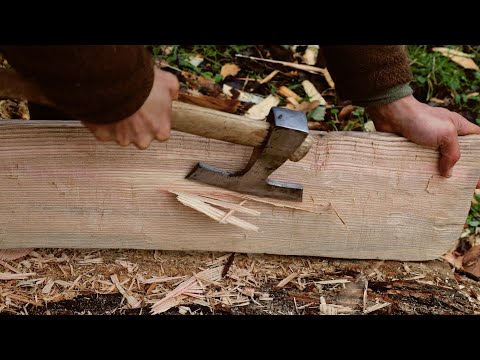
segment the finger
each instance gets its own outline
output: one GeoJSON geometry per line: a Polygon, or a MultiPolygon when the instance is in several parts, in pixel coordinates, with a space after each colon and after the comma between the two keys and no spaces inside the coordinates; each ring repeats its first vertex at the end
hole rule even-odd
{"type": "Polygon", "coordinates": [[[457,135],[453,133],[446,136],[444,136],[440,142],[439,151],[441,155],[439,162],[439,170],[442,176],[448,177],[452,176],[452,168],[460,158],[460,151],[458,139],[457,135]]]}
{"type": "Polygon", "coordinates": [[[170,124],[169,122],[164,122],[163,121],[162,126],[155,134],[155,139],[156,139],[162,142],[168,140],[170,136],[171,131],[170,124]]]}
{"type": "Polygon", "coordinates": [[[114,137],[110,130],[105,128],[104,128],[101,127],[94,130],[94,134],[97,139],[101,141],[109,141],[113,140],[114,137]]]}
{"type": "Polygon", "coordinates": [[[480,178],[477,182],[476,189],[480,189],[480,178]]]}
{"type": "Polygon", "coordinates": [[[457,134],[460,135],[476,134],[480,134],[480,127],[472,123],[459,114],[457,113],[452,113],[452,117],[451,119],[457,130],[457,134]]]}
{"type": "Polygon", "coordinates": [[[147,149],[150,145],[154,138],[152,135],[148,134],[148,135],[143,136],[140,138],[135,140],[134,143],[134,144],[138,149],[143,150],[147,149]]]}

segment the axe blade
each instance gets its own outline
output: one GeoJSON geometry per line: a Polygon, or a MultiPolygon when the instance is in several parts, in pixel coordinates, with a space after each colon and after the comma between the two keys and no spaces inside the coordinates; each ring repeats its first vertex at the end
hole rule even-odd
{"type": "Polygon", "coordinates": [[[255,148],[245,169],[237,172],[231,172],[216,168],[203,163],[198,163],[186,177],[203,183],[224,188],[242,193],[288,200],[302,201],[303,191],[303,186],[299,184],[283,182],[268,179],[268,176],[285,163],[303,142],[308,135],[308,127],[306,115],[300,112],[282,108],[274,107],[266,119],[271,125],[269,135],[263,146],[255,148]]]}

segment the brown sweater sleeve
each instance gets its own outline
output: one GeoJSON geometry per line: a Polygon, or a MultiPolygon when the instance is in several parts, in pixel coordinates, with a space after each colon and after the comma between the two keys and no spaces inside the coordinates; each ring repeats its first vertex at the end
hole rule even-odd
{"type": "Polygon", "coordinates": [[[404,47],[400,45],[349,45],[347,46],[321,46],[328,69],[335,83],[337,94],[342,100],[350,100],[356,105],[364,106],[373,101],[377,101],[391,89],[397,89],[394,93],[407,95],[412,92],[407,85],[413,79],[409,63],[408,55],[404,47]]]}
{"type": "Polygon", "coordinates": [[[105,123],[118,121],[132,114],[142,106],[149,94],[153,84],[154,73],[153,68],[153,59],[143,46],[117,45],[94,46],[76,45],[74,46],[1,46],[0,49],[11,66],[19,73],[38,84],[48,98],[55,103],[58,109],[81,120],[99,123],[105,123]]]}

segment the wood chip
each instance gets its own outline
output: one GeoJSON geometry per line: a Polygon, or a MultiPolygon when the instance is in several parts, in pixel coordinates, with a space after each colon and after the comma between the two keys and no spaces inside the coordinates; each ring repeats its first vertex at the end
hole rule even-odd
{"type": "MultiPolygon", "coordinates": [[[[259,211],[251,209],[244,207],[239,204],[231,203],[223,200],[217,199],[210,197],[201,196],[194,194],[180,191],[168,190],[171,193],[178,195],[190,197],[210,204],[219,206],[224,208],[251,215],[257,216],[261,214],[259,211]]],[[[246,202],[241,202],[244,203],[246,202]]]]}
{"type": "Polygon", "coordinates": [[[0,273],[0,280],[20,280],[28,278],[28,277],[36,275],[36,273],[16,273],[18,274],[12,273],[0,273]]]}
{"type": "Polygon", "coordinates": [[[283,287],[296,277],[300,274],[296,272],[295,272],[289,275],[277,284],[277,287],[281,288],[283,287]]]}
{"type": "Polygon", "coordinates": [[[391,305],[390,303],[385,303],[381,304],[379,303],[374,305],[370,307],[369,307],[362,312],[365,314],[367,314],[378,310],[391,305]]]}
{"type": "Polygon", "coordinates": [[[334,280],[329,280],[317,281],[313,282],[316,284],[323,285],[340,284],[343,284],[351,282],[350,280],[342,279],[336,279],[334,280]]]}
{"type": "Polygon", "coordinates": [[[326,101],[321,95],[312,83],[308,80],[304,80],[302,83],[303,89],[304,87],[305,92],[309,97],[311,102],[312,101],[318,101],[322,106],[326,106],[326,101]]]}
{"type": "Polygon", "coordinates": [[[319,45],[308,45],[308,46],[304,53],[302,57],[302,60],[308,65],[315,65],[317,61],[319,50],[319,45]]]}
{"type": "Polygon", "coordinates": [[[285,97],[286,98],[292,97],[293,98],[298,102],[302,102],[302,98],[292,90],[285,86],[280,86],[277,91],[277,94],[279,94],[285,97]]]}
{"type": "Polygon", "coordinates": [[[270,73],[270,74],[260,81],[260,84],[263,84],[268,82],[275,76],[279,73],[279,70],[275,70],[270,73]]]}
{"type": "Polygon", "coordinates": [[[171,277],[163,276],[161,277],[155,277],[147,279],[140,278],[140,282],[144,284],[155,284],[177,280],[183,279],[186,277],[184,276],[179,276],[171,277]]]}
{"type": "Polygon", "coordinates": [[[235,113],[241,103],[239,99],[234,99],[222,95],[217,97],[209,96],[199,93],[190,93],[180,92],[178,99],[179,101],[203,107],[226,112],[231,113],[235,113]]]}
{"type": "Polygon", "coordinates": [[[233,216],[226,218],[224,217],[227,213],[219,209],[213,207],[209,205],[203,201],[199,200],[195,197],[188,195],[177,195],[177,199],[183,204],[196,210],[202,213],[219,222],[223,219],[228,223],[239,227],[246,230],[257,231],[260,229],[257,226],[233,216]]]}
{"type": "Polygon", "coordinates": [[[110,277],[113,283],[114,283],[118,290],[126,299],[131,308],[135,309],[136,308],[140,307],[141,303],[141,301],[137,300],[130,292],[122,287],[116,274],[115,274],[110,277]]]}
{"type": "Polygon", "coordinates": [[[53,286],[54,286],[55,282],[53,279],[49,279],[49,280],[46,285],[42,288],[42,294],[50,294],[51,291],[53,286]]]}
{"type": "Polygon", "coordinates": [[[219,266],[212,269],[207,269],[200,272],[178,285],[175,289],[170,292],[162,299],[154,303],[151,308],[151,314],[158,314],[164,312],[168,310],[172,307],[181,304],[184,299],[186,298],[185,294],[192,294],[192,291],[198,290],[203,291],[198,281],[197,277],[199,278],[206,279],[212,282],[215,282],[221,280],[221,274],[224,266],[219,266]]]}
{"type": "Polygon", "coordinates": [[[0,260],[5,260],[9,261],[18,259],[25,256],[29,254],[34,250],[30,248],[22,248],[20,249],[4,249],[0,250],[0,260]]]}
{"type": "Polygon", "coordinates": [[[257,104],[263,101],[265,98],[261,96],[254,94],[235,89],[232,87],[226,84],[224,84],[222,89],[224,94],[238,100],[242,102],[248,102],[252,103],[257,104]],[[235,96],[234,93],[237,94],[238,92],[238,97],[235,96]]]}
{"type": "Polygon", "coordinates": [[[271,109],[271,108],[276,106],[280,103],[280,99],[273,95],[268,95],[264,100],[257,104],[253,106],[246,112],[245,117],[256,120],[265,120],[271,109]]]}

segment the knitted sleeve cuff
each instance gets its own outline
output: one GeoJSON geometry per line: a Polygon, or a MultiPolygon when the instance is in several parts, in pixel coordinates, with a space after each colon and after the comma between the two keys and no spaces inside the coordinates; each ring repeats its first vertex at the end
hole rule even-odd
{"type": "Polygon", "coordinates": [[[393,87],[371,96],[361,101],[354,102],[354,105],[365,107],[384,105],[395,101],[402,98],[413,94],[413,90],[410,86],[408,82],[404,84],[401,84],[393,87]]]}

